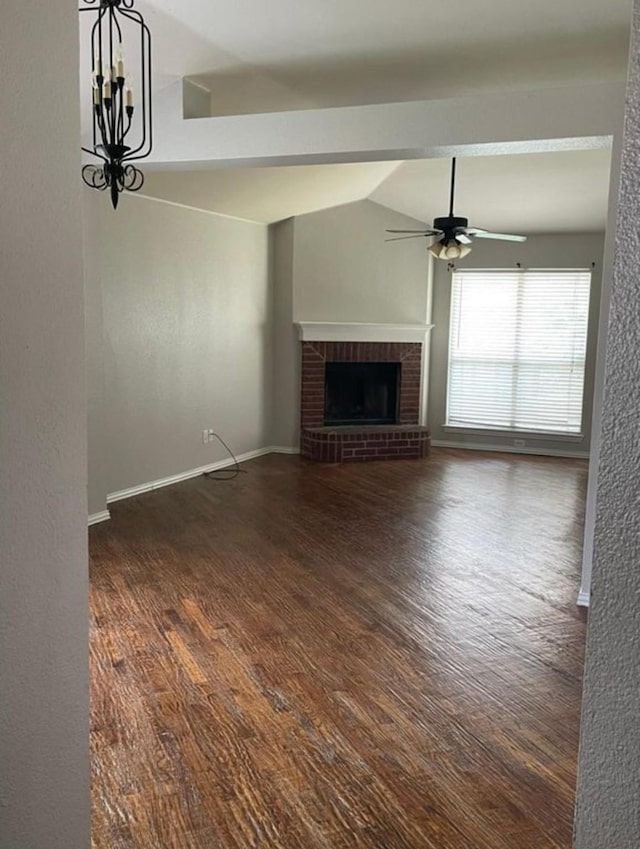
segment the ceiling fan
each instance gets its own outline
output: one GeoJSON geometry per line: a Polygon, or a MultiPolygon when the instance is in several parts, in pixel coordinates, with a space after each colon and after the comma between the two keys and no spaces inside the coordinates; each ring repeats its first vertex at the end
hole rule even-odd
{"type": "Polygon", "coordinates": [[[389,234],[403,234],[387,240],[392,241],[413,238],[428,237],[438,237],[437,241],[430,245],[429,252],[436,258],[449,261],[467,256],[470,252],[473,239],[488,239],[518,242],[526,241],[526,236],[497,233],[491,232],[478,228],[468,226],[468,218],[454,216],[454,204],[456,169],[456,158],[452,158],[449,215],[433,219],[433,229],[421,230],[385,230],[389,234]]]}

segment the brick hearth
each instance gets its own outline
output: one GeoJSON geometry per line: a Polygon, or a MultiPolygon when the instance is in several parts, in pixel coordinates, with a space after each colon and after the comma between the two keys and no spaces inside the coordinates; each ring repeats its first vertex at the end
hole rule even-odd
{"type": "Polygon", "coordinates": [[[341,462],[379,459],[422,458],[428,454],[430,442],[428,429],[419,425],[422,343],[350,342],[316,342],[304,341],[302,345],[301,418],[301,454],[308,459],[327,462],[341,462]],[[398,411],[398,423],[394,425],[370,425],[343,427],[324,427],[325,392],[325,366],[326,362],[393,362],[401,364],[398,411]]]}
{"type": "Polygon", "coordinates": [[[306,458],[324,462],[337,462],[421,458],[428,455],[430,444],[430,437],[427,428],[416,425],[410,426],[384,426],[329,428],[311,428],[303,430],[301,454],[306,458]]]}

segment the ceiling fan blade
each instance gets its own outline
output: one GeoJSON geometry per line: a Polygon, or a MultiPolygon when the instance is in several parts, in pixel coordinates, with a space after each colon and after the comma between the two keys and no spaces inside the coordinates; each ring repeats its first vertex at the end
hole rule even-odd
{"type": "Polygon", "coordinates": [[[468,236],[466,231],[456,231],[455,236],[456,240],[462,244],[468,245],[472,245],[472,239],[468,236]]]}
{"type": "Polygon", "coordinates": [[[383,241],[389,242],[408,239],[421,238],[427,237],[431,234],[427,233],[427,234],[420,233],[416,233],[412,235],[399,236],[392,238],[386,239],[383,241]]]}
{"type": "Polygon", "coordinates": [[[412,230],[404,230],[388,229],[384,232],[398,234],[408,234],[431,235],[435,235],[438,231],[434,231],[430,229],[412,230]]]}
{"type": "Polygon", "coordinates": [[[525,242],[528,238],[525,236],[511,234],[495,233],[476,228],[471,228],[466,231],[468,235],[472,235],[480,239],[489,239],[519,242],[525,242]]]}

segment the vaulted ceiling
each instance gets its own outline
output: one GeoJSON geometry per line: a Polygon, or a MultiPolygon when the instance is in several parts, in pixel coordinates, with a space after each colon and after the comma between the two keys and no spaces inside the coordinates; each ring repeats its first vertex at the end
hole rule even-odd
{"type": "MultiPolygon", "coordinates": [[[[497,91],[554,88],[570,85],[620,81],[625,79],[631,0],[536,0],[527,4],[498,0],[482,3],[460,0],[454,5],[418,0],[324,0],[316,3],[283,0],[135,0],[145,14],[154,37],[155,90],[186,77],[202,88],[210,114],[217,115],[440,98],[497,91]]],[[[366,198],[427,222],[447,209],[449,160],[433,159],[404,162],[370,162],[347,164],[146,173],[145,194],[194,207],[264,223],[366,198]]],[[[610,152],[605,149],[467,158],[460,162],[456,209],[480,227],[533,233],[595,231],[605,227],[610,152]]]]}
{"type": "MultiPolygon", "coordinates": [[[[558,232],[596,232],[605,229],[609,187],[610,149],[464,158],[458,161],[455,212],[470,219],[471,224],[485,229],[528,234],[558,232]]],[[[421,220],[431,221],[437,216],[448,212],[450,160],[431,159],[405,162],[390,175],[370,196],[372,200],[421,220]]]]}
{"type": "MultiPolygon", "coordinates": [[[[450,160],[430,159],[398,163],[368,163],[260,168],[225,169],[191,172],[149,172],[146,177],[145,194],[201,209],[266,223],[366,198],[424,222],[431,222],[436,215],[446,214],[448,208],[450,160]]],[[[609,181],[610,150],[599,150],[466,158],[459,160],[455,210],[482,228],[527,233],[602,231],[605,227],[609,181]]]]}

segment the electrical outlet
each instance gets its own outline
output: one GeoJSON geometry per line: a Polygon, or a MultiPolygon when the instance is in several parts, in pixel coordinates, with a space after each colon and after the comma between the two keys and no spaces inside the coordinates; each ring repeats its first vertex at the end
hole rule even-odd
{"type": "Polygon", "coordinates": [[[216,437],[216,435],[214,429],[208,429],[207,434],[208,432],[208,441],[210,442],[215,441],[216,437]]]}
{"type": "Polygon", "coordinates": [[[525,447],[526,443],[524,439],[514,439],[514,447],[522,448],[525,447]]]}
{"type": "Polygon", "coordinates": [[[202,431],[202,440],[203,444],[207,444],[210,441],[209,436],[209,431],[210,430],[206,429],[202,431]]]}

